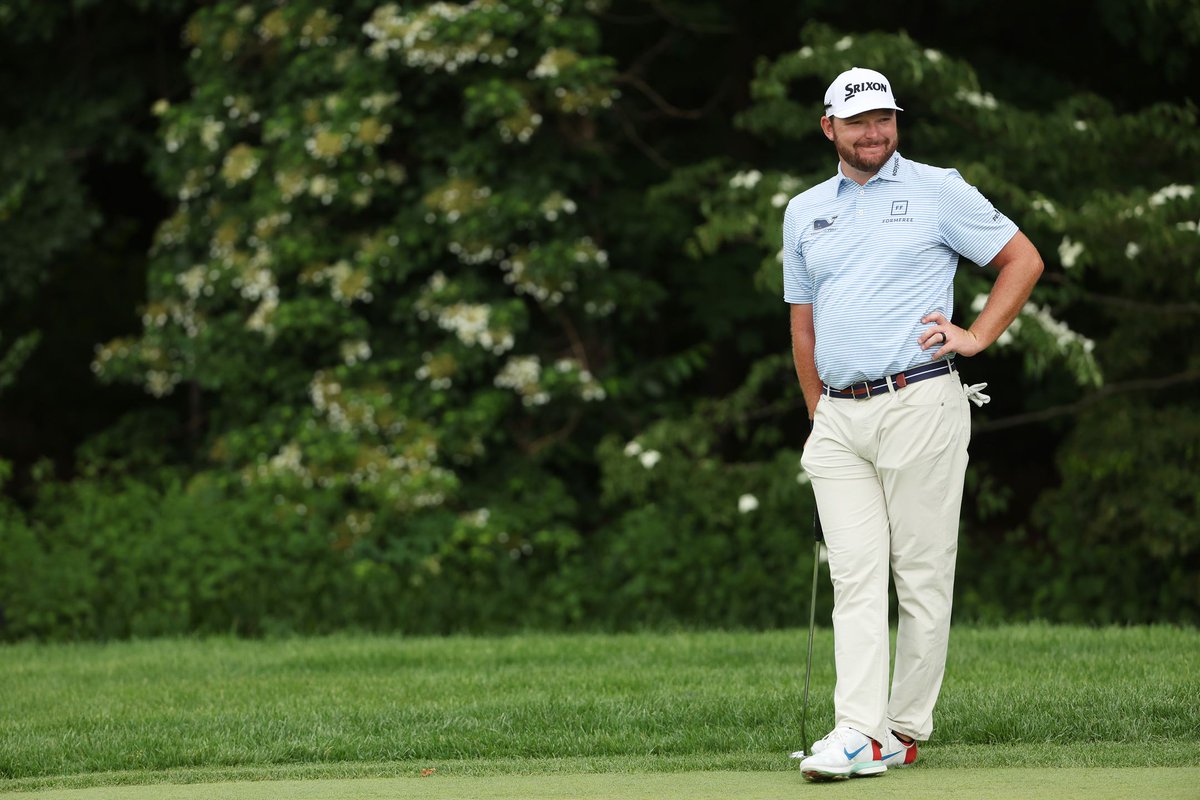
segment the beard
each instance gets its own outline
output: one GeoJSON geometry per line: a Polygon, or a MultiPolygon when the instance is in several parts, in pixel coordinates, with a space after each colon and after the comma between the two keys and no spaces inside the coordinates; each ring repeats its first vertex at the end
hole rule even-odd
{"type": "MultiPolygon", "coordinates": [[[[855,169],[867,173],[873,173],[879,170],[892,156],[898,148],[898,132],[893,139],[879,141],[874,144],[882,144],[884,148],[880,155],[875,157],[866,156],[860,153],[856,147],[847,143],[835,135],[834,142],[838,153],[842,160],[855,169]]],[[[857,145],[861,146],[861,141],[857,145]]]]}

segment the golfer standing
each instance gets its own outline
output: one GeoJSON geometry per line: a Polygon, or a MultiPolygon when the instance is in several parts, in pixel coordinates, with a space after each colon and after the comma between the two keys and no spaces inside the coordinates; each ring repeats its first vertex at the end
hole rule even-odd
{"type": "Polygon", "coordinates": [[[813,484],[824,533],[834,593],[836,727],[800,763],[809,781],[877,774],[916,761],[917,742],[929,739],[946,660],[960,509],[970,431],[968,398],[987,399],[960,383],[952,358],[978,354],[998,338],[1026,301],[1043,267],[1038,253],[1025,234],[956,172],[911,161],[898,153],[898,110],[890,82],[879,72],[854,67],[838,76],[827,90],[821,128],[840,158],[837,174],[789,201],[783,225],[784,298],[790,304],[792,343],[796,371],[813,425],[801,461],[813,484]],[[968,330],[953,323],[953,278],[960,256],[1000,271],[987,304],[968,330]],[[889,571],[896,587],[899,610],[895,663],[889,691],[889,571]]]}

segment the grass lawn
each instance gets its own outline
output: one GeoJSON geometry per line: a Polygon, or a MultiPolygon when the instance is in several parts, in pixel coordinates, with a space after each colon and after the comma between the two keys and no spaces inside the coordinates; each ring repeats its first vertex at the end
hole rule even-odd
{"type": "MultiPolygon", "coordinates": [[[[270,783],[228,784],[242,794],[187,794],[187,784],[299,779],[323,797],[397,796],[386,781],[405,780],[404,795],[418,797],[533,796],[708,796],[703,788],[731,783],[723,796],[788,796],[807,788],[785,754],[798,747],[806,633],[797,632],[598,635],[523,635],[499,638],[416,638],[360,636],[252,641],[221,639],[0,647],[0,792],[38,791],[44,797],[265,797],[270,783]],[[666,772],[675,777],[672,791],[645,794],[666,772]],[[93,788],[121,785],[133,788],[97,794],[93,788]],[[565,780],[571,789],[550,789],[565,780]]],[[[1022,786],[1063,780],[1059,798],[1092,784],[1115,791],[1128,779],[1154,797],[1200,797],[1200,631],[1171,628],[1087,629],[1035,625],[994,628],[955,628],[934,740],[922,749],[919,767],[831,788],[844,797],[900,791],[930,796],[922,781],[946,788],[966,783],[960,796],[988,797],[988,780],[1022,786]]],[[[832,723],[832,635],[824,629],[817,636],[809,735],[822,736],[832,723]]]]}

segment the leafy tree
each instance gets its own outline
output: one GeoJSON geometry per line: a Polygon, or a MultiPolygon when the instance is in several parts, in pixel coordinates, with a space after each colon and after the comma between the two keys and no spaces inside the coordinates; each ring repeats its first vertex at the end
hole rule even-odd
{"type": "Polygon", "coordinates": [[[183,387],[201,399],[210,437],[211,464],[238,484],[302,499],[315,489],[341,499],[335,535],[340,547],[373,547],[398,532],[375,530],[376,514],[445,518],[445,546],[458,546],[455,530],[517,559],[573,542],[550,453],[580,428],[595,423],[593,408],[623,388],[610,351],[614,320],[629,320],[655,296],[654,287],[609,253],[626,251],[607,218],[616,198],[604,142],[615,91],[612,60],[600,54],[597,28],[584,3],[524,2],[505,5],[482,0],[461,5],[346,4],[338,14],[317,2],[220,4],[196,12],[186,29],[195,94],[175,106],[161,106],[163,147],[154,167],[179,207],[157,232],[143,336],[106,344],[95,361],[102,377],[136,379],[158,396],[183,387]],[[445,506],[476,523],[465,527],[437,511],[445,506]],[[562,509],[535,526],[512,523],[540,519],[539,507],[562,509]]]}
{"type": "MultiPolygon", "coordinates": [[[[1106,64],[1076,76],[1050,54],[1018,59],[979,46],[968,59],[931,43],[986,35],[924,22],[928,34],[858,33],[854,9],[820,0],[760,9],[715,2],[520,0],[447,3],[291,2],[0,3],[8,38],[35,43],[108,9],[183,16],[188,87],[134,77],[80,119],[90,143],[131,108],[153,108],[159,124],[150,167],[168,206],[152,242],[140,333],[107,341],[92,366],[104,381],[138,385],[160,400],[80,448],[84,479],[69,487],[41,486],[16,555],[0,566],[0,590],[45,584],[59,564],[81,573],[66,616],[31,601],[23,633],[118,635],[185,629],[314,630],[329,622],[434,631],[522,624],[790,624],[802,583],[811,500],[798,465],[804,414],[789,359],[779,274],[780,221],[787,198],[831,174],[835,157],[815,126],[828,78],[856,62],[881,68],[901,92],[903,153],[960,170],[1030,234],[1048,262],[1048,275],[1011,335],[965,369],[992,383],[995,403],[977,416],[976,435],[1028,448],[987,447],[971,473],[958,609],[969,616],[1134,619],[1195,615],[1195,454],[1187,441],[1167,434],[1195,427],[1195,357],[1197,201],[1181,170],[1198,150],[1195,106],[1096,93],[1124,73],[1106,64]],[[258,570],[288,585],[240,595],[193,571],[202,563],[240,585],[258,570]],[[127,561],[156,574],[120,590],[82,575],[127,561]],[[181,459],[158,445],[181,419],[195,450],[181,459]],[[128,622],[112,608],[137,608],[141,594],[165,604],[128,622]],[[1155,511],[1129,526],[1128,514],[1152,494],[1155,511]],[[177,539],[188,564],[161,562],[177,539]],[[286,596],[297,609],[285,619],[271,598],[286,596]],[[1130,476],[1146,470],[1157,484],[1153,494],[1130,476]],[[1118,575],[1126,591],[1118,598],[1103,591],[1118,575]],[[119,529],[136,516],[136,542],[119,529]],[[1161,436],[1136,434],[1161,419],[1161,436]]],[[[1194,41],[1194,25],[1163,26],[1185,3],[1149,6],[1106,0],[1087,31],[1136,29],[1141,42],[1194,41]]],[[[72,190],[72,171],[39,178],[37,142],[8,168],[43,198],[72,190]]],[[[82,233],[30,258],[11,286],[30,295],[48,265],[93,235],[82,233]]],[[[989,288],[987,274],[967,264],[960,272],[957,319],[969,320],[989,288]]],[[[1165,77],[1154,90],[1185,84],[1191,56],[1160,57],[1152,46],[1145,57],[1165,77]]],[[[940,16],[1005,14],[993,4],[936,2],[940,16]]],[[[38,219],[27,193],[9,204],[25,226],[60,224],[38,219]]],[[[45,124],[20,136],[53,144],[57,132],[45,124]]],[[[137,153],[137,125],[115,140],[137,153]]]]}
{"type": "Polygon", "coordinates": [[[155,97],[175,90],[181,79],[178,33],[187,3],[182,0],[76,0],[48,3],[31,0],[4,0],[0,5],[0,141],[0,367],[5,401],[0,419],[0,452],[20,463],[17,484],[23,484],[29,463],[48,455],[67,463],[79,442],[139,402],[135,391],[99,390],[87,366],[96,342],[137,324],[134,307],[143,296],[144,252],[162,200],[150,193],[143,166],[155,144],[150,106],[155,97]]]}

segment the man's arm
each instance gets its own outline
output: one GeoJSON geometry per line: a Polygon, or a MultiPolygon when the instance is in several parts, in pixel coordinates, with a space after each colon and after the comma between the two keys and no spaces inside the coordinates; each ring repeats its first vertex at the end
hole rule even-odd
{"type": "Polygon", "coordinates": [[[809,419],[813,418],[822,389],[822,382],[819,377],[815,365],[815,337],[812,304],[790,304],[792,348],[795,367],[798,379],[807,407],[809,419]]]}
{"type": "Polygon", "coordinates": [[[928,315],[921,321],[935,323],[918,338],[923,350],[941,344],[932,357],[937,360],[951,351],[966,356],[973,356],[992,344],[1011,323],[1024,305],[1043,270],[1043,262],[1034,244],[1019,230],[991,261],[990,265],[998,269],[999,274],[984,308],[968,331],[951,323],[939,311],[928,315]],[[938,333],[944,333],[947,339],[942,343],[938,333]]]}

